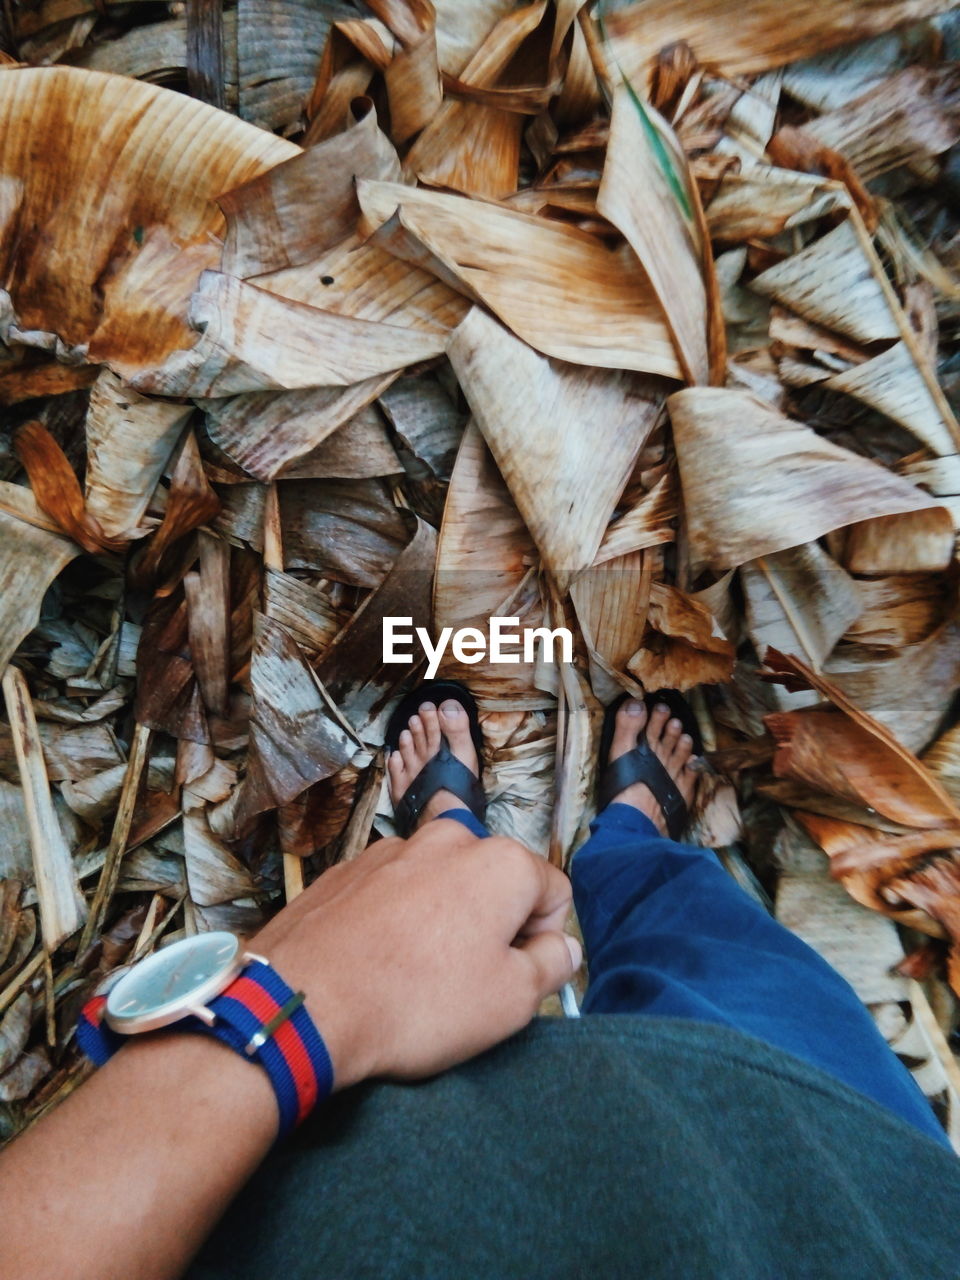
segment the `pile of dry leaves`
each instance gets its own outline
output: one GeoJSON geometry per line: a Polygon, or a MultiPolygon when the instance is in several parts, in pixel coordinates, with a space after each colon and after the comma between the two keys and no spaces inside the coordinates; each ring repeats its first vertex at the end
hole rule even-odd
{"type": "Polygon", "coordinates": [[[11,0],[0,77],[0,402],[0,659],[6,715],[0,732],[0,1139],[41,1113],[81,1078],[71,1033],[80,1004],[109,971],[180,933],[223,927],[245,932],[319,871],[391,830],[381,748],[386,711],[419,669],[382,663],[381,620],[398,614],[429,628],[486,626],[492,614],[575,632],[574,664],[443,665],[475,691],[484,713],[492,825],[562,863],[586,832],[601,708],[620,688],[690,690],[712,761],[694,825],[704,842],[744,848],[770,887],[769,837],[784,820],[803,824],[854,898],[928,935],[921,968],[944,964],[960,988],[960,728],[951,728],[960,668],[955,532],[960,515],[960,430],[947,394],[957,378],[960,246],[952,149],[960,137],[960,74],[949,64],[955,29],[937,0],[746,0],[660,0],[592,6],[580,0],[285,0],[191,1],[11,0]]]}

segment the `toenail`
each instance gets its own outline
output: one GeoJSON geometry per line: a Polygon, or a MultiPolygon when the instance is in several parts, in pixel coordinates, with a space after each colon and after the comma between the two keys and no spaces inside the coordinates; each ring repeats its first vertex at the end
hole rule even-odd
{"type": "Polygon", "coordinates": [[[456,700],[448,700],[442,704],[441,709],[446,717],[453,719],[457,718],[463,714],[463,708],[456,700]]]}
{"type": "Polygon", "coordinates": [[[408,743],[412,741],[412,737],[411,733],[407,730],[403,730],[400,735],[400,741],[404,743],[408,743]]]}
{"type": "Polygon", "coordinates": [[[626,708],[627,714],[634,717],[640,716],[644,709],[644,704],[637,700],[633,699],[627,702],[626,708]]]}
{"type": "Polygon", "coordinates": [[[672,719],[669,723],[668,727],[674,731],[679,730],[682,726],[681,721],[677,719],[672,719]]]}
{"type": "Polygon", "coordinates": [[[658,703],[656,707],[656,711],[661,714],[668,714],[669,708],[666,704],[662,703],[658,703]]]}
{"type": "Polygon", "coordinates": [[[435,710],[434,704],[428,701],[421,704],[420,711],[428,710],[431,711],[435,710]]]}
{"type": "Polygon", "coordinates": [[[692,737],[688,734],[683,734],[679,740],[682,745],[687,746],[692,745],[692,737]]]}

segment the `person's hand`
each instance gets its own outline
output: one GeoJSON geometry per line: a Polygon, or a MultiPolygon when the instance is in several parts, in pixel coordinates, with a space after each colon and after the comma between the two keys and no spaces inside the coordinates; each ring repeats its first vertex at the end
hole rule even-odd
{"type": "Polygon", "coordinates": [[[581,961],[580,943],[561,931],[572,899],[568,877],[511,838],[478,839],[455,821],[440,819],[427,824],[407,841],[393,838],[377,843],[352,862],[332,867],[250,941],[251,950],[265,955],[289,985],[306,993],[306,1006],[331,1052],[337,1089],[375,1075],[412,1078],[429,1075],[472,1056],[527,1025],[543,999],[569,980],[581,961]]]}

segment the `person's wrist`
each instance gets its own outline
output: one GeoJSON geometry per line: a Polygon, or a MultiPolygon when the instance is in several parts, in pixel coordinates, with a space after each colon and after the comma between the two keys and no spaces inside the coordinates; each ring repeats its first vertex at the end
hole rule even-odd
{"type": "MultiPolygon", "coordinates": [[[[363,1012],[362,1001],[356,998],[368,983],[367,975],[352,973],[349,985],[355,993],[355,999],[347,999],[341,990],[343,985],[339,967],[332,960],[312,954],[308,964],[303,961],[303,950],[295,937],[273,943],[269,952],[271,965],[287,984],[305,994],[304,1006],[326,1046],[333,1068],[333,1092],[360,1082],[376,1072],[376,1035],[371,1033],[370,1020],[363,1012]]],[[[255,939],[251,944],[255,951],[260,944],[255,939]]]]}
{"type": "Polygon", "coordinates": [[[218,1039],[181,1030],[174,1025],[167,1029],[132,1038],[101,1070],[109,1078],[118,1073],[134,1072],[151,1079],[159,1074],[183,1099],[184,1103],[201,1111],[211,1130],[241,1124],[267,1147],[276,1139],[278,1104],[270,1079],[260,1065],[244,1058],[218,1039]]]}

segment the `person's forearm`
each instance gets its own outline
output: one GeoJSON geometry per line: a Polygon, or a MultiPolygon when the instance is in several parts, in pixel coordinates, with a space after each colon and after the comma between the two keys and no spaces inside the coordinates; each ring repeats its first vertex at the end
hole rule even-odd
{"type": "Polygon", "coordinates": [[[130,1044],[51,1115],[10,1146],[0,1157],[0,1274],[7,1280],[158,1280],[180,1275],[212,1226],[266,1153],[277,1134],[278,1112],[273,1090],[264,1071],[210,1037],[174,1033],[130,1044]]]}

